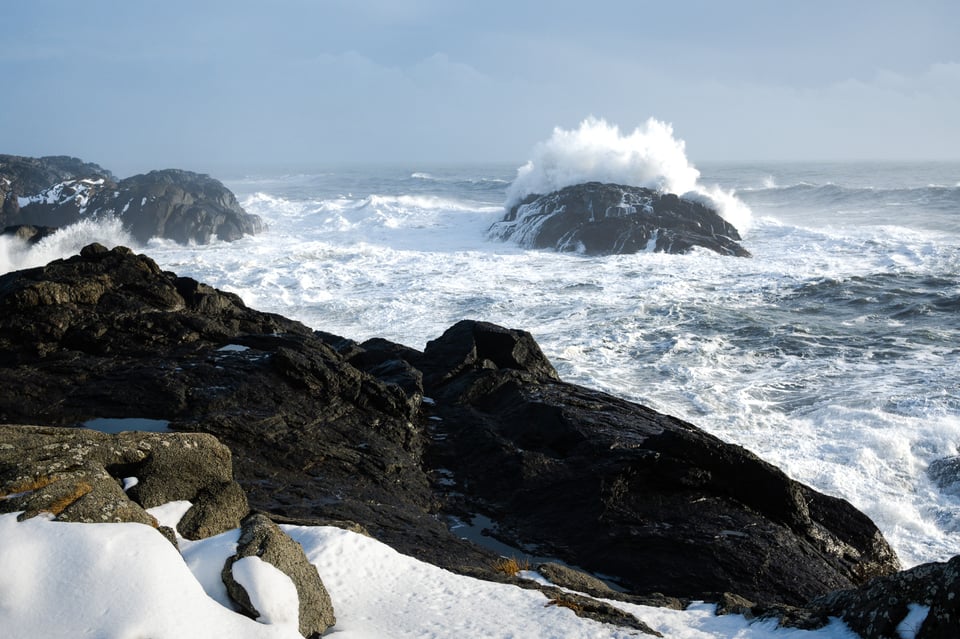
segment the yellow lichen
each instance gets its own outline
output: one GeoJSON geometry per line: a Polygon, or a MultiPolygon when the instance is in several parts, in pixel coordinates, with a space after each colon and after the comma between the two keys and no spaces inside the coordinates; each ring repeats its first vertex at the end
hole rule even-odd
{"type": "Polygon", "coordinates": [[[44,475],[39,477],[23,479],[15,482],[6,486],[0,490],[0,498],[5,498],[12,495],[31,492],[45,487],[56,481],[56,478],[44,475]]]}

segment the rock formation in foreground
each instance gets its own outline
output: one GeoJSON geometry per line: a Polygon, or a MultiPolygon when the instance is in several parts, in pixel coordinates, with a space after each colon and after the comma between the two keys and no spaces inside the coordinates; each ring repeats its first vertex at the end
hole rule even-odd
{"type": "Polygon", "coordinates": [[[477,322],[460,322],[421,352],[379,339],[357,344],[245,306],[238,297],[159,269],[153,261],[124,249],[89,245],[76,257],[0,277],[0,422],[72,425],[97,417],[169,419],[174,430],[212,433],[232,450],[234,474],[253,506],[283,521],[350,520],[400,551],[465,573],[486,566],[492,553],[459,538],[442,523],[445,514],[489,516],[498,538],[606,576],[637,596],[658,592],[681,598],[712,599],[727,591],[754,601],[798,605],[833,590],[853,588],[898,568],[895,556],[874,525],[845,501],[819,494],[741,448],[729,445],[685,422],[599,392],[562,382],[529,334],[477,322]]]}
{"type": "Polygon", "coordinates": [[[92,430],[0,424],[0,513],[19,512],[18,521],[41,515],[63,522],[108,523],[126,522],[144,524],[155,528],[176,546],[179,542],[173,530],[160,526],[147,509],[183,499],[192,503],[177,525],[176,534],[191,540],[206,538],[236,528],[242,529],[236,554],[225,561],[221,576],[228,593],[239,610],[255,620],[260,616],[243,585],[233,575],[236,562],[253,555],[289,577],[296,588],[299,609],[284,611],[298,621],[302,636],[314,639],[336,623],[330,597],[315,567],[309,563],[302,547],[263,514],[250,514],[245,494],[233,478],[230,450],[213,437],[202,433],[157,433],[127,432],[107,434],[92,430]]]}
{"type": "Polygon", "coordinates": [[[548,194],[534,194],[511,206],[504,218],[492,226],[489,232],[493,238],[514,241],[528,248],[552,249],[594,255],[624,254],[645,251],[673,253],[686,253],[697,247],[707,248],[723,255],[749,257],[750,253],[739,243],[740,236],[736,228],[723,219],[714,209],[699,201],[646,188],[594,182],[590,182],[564,188],[548,194]]]}
{"type": "Polygon", "coordinates": [[[171,239],[181,243],[206,243],[214,239],[229,241],[260,232],[263,228],[260,217],[246,213],[229,190],[220,182],[208,176],[174,169],[154,171],[117,181],[110,172],[97,165],[61,156],[37,158],[0,155],[0,229],[9,228],[10,233],[16,233],[19,227],[62,227],[86,219],[117,217],[136,240],[143,243],[154,237],[171,239]]]}

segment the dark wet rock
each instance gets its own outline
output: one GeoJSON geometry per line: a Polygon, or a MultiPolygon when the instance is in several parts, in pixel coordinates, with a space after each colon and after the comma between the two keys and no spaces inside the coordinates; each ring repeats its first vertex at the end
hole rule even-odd
{"type": "Polygon", "coordinates": [[[110,172],[94,164],[87,164],[73,158],[26,158],[15,156],[0,156],[0,196],[4,197],[0,215],[0,227],[20,225],[63,227],[84,219],[119,218],[128,232],[139,242],[144,243],[154,237],[171,239],[181,243],[207,243],[214,239],[230,241],[264,230],[260,217],[246,213],[237,201],[233,193],[217,180],[206,175],[174,169],[154,171],[117,181],[110,172]]]}
{"type": "Polygon", "coordinates": [[[860,588],[830,593],[811,602],[809,609],[818,616],[822,625],[830,617],[841,617],[846,624],[863,639],[885,639],[903,636],[898,630],[914,607],[920,606],[928,609],[925,615],[920,615],[911,627],[902,629],[911,631],[916,639],[955,639],[960,631],[960,555],[944,563],[929,563],[888,576],[876,578],[860,588]]]}
{"type": "Polygon", "coordinates": [[[736,228],[721,217],[714,209],[698,200],[646,188],[593,182],[563,188],[548,194],[534,194],[511,206],[504,219],[491,226],[490,235],[499,239],[512,240],[531,248],[545,248],[595,255],[621,254],[647,251],[686,253],[697,247],[705,247],[723,255],[751,256],[739,242],[741,238],[736,228]]]}
{"type": "Polygon", "coordinates": [[[944,492],[956,494],[960,494],[960,456],[953,456],[932,461],[927,469],[927,473],[931,480],[944,492]]]}
{"type": "Polygon", "coordinates": [[[134,238],[143,243],[153,237],[163,237],[182,243],[206,243],[214,239],[230,241],[261,232],[263,227],[260,217],[244,212],[233,193],[219,181],[209,176],[181,170],[168,169],[130,177],[119,182],[117,186],[118,195],[110,197],[102,197],[91,203],[98,215],[112,214],[120,217],[134,238]]]}
{"type": "MultiPolygon", "coordinates": [[[[219,492],[240,489],[232,480],[230,451],[207,434],[129,432],[110,434],[90,430],[8,425],[0,427],[0,494],[0,512],[24,511],[21,519],[48,512],[61,521],[86,522],[137,522],[157,527],[157,522],[145,509],[178,500],[194,501],[207,491],[219,492]],[[128,478],[136,478],[137,483],[125,492],[121,483],[128,478]]],[[[246,512],[236,514],[231,522],[221,523],[225,513],[195,508],[188,511],[196,529],[213,534],[236,527],[246,512]]]]}
{"type": "MultiPolygon", "coordinates": [[[[298,322],[247,308],[237,296],[161,270],[153,261],[121,247],[110,250],[93,244],[74,257],[37,268],[0,276],[0,421],[68,426],[94,418],[143,418],[168,420],[172,429],[211,432],[232,450],[234,473],[253,508],[292,518],[356,521],[377,538],[406,553],[448,567],[486,563],[492,554],[456,537],[436,515],[437,502],[421,460],[427,438],[415,412],[420,400],[352,365],[326,341],[298,322]]],[[[224,477],[213,475],[208,485],[217,486],[224,477]]],[[[189,472],[204,475],[206,469],[192,466],[189,472]]]]}
{"type": "Polygon", "coordinates": [[[246,495],[236,482],[230,481],[207,485],[199,490],[193,499],[191,508],[186,512],[177,525],[177,530],[184,538],[193,540],[207,538],[238,527],[241,521],[250,511],[246,495]]]}
{"type": "MultiPolygon", "coordinates": [[[[445,527],[444,516],[483,514],[495,522],[494,536],[516,548],[530,548],[616,582],[634,597],[692,599],[727,592],[758,602],[797,605],[836,589],[851,588],[898,568],[894,555],[872,522],[844,501],[818,494],[741,448],[723,443],[685,422],[599,392],[563,382],[529,333],[474,321],[458,322],[421,352],[378,339],[359,344],[274,315],[248,309],[238,297],[159,269],[155,263],[126,249],[90,245],[75,257],[0,277],[0,421],[68,425],[97,417],[166,419],[174,430],[210,432],[231,449],[234,474],[253,508],[290,519],[352,521],[401,552],[463,573],[488,575],[493,553],[460,538],[445,527]]],[[[222,477],[214,474],[186,489],[217,505],[222,477]]]]}
{"type": "Polygon", "coordinates": [[[98,165],[67,156],[48,156],[38,158],[0,154],[0,227],[27,223],[20,217],[20,199],[39,194],[57,184],[82,178],[113,180],[112,174],[98,165]]]}
{"type": "Polygon", "coordinates": [[[297,590],[299,605],[298,617],[300,634],[309,639],[318,637],[336,622],[331,599],[315,567],[308,560],[301,546],[285,533],[265,515],[256,513],[243,520],[236,554],[228,559],[222,571],[222,579],[230,596],[250,618],[256,619],[262,615],[255,607],[245,589],[234,577],[232,569],[237,561],[250,556],[270,564],[289,577],[297,590]]]}
{"type": "Polygon", "coordinates": [[[525,331],[505,328],[486,322],[463,320],[448,329],[443,335],[427,344],[422,358],[416,360],[427,375],[427,381],[432,386],[449,382],[464,372],[478,369],[523,371],[546,379],[559,380],[558,374],[530,333],[525,331]]]}
{"type": "Polygon", "coordinates": [[[56,227],[44,226],[22,225],[9,226],[4,228],[0,235],[12,237],[30,244],[35,244],[44,238],[50,236],[58,230],[56,227]]]}
{"type": "MultiPolygon", "coordinates": [[[[428,375],[427,394],[437,401],[432,413],[443,436],[436,438],[429,464],[451,470],[457,486],[448,495],[447,508],[483,513],[499,525],[494,536],[516,547],[533,547],[539,555],[554,556],[596,573],[610,575],[631,592],[698,598],[726,590],[754,600],[799,604],[834,589],[850,587],[899,568],[894,554],[872,522],[844,501],[826,496],[796,482],[742,448],[729,445],[687,423],[614,397],[526,371],[523,366],[497,367],[490,358],[476,357],[471,367],[458,355],[441,368],[455,373],[428,375]]],[[[447,353],[471,352],[473,331],[460,324],[439,340],[447,353]]],[[[429,360],[432,344],[424,352],[429,360]]]]}

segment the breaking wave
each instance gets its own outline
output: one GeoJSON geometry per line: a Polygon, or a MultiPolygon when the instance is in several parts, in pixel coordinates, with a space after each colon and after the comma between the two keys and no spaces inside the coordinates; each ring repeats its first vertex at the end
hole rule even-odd
{"type": "Polygon", "coordinates": [[[722,216],[742,233],[749,229],[751,218],[750,209],[731,192],[718,187],[699,185],[700,172],[686,158],[685,142],[674,137],[672,125],[650,118],[630,134],[622,135],[618,127],[598,118],[591,117],[583,120],[577,130],[554,129],[551,138],[536,145],[529,161],[518,169],[516,177],[508,189],[505,207],[509,208],[530,194],[545,194],[572,185],[595,181],[644,187],[698,198],[717,208],[722,216]]]}
{"type": "Polygon", "coordinates": [[[33,244],[11,236],[0,236],[0,274],[44,265],[55,259],[61,259],[77,254],[85,246],[94,242],[98,242],[110,248],[120,245],[131,247],[137,246],[136,242],[124,229],[121,221],[117,218],[109,217],[97,220],[86,219],[74,224],[63,228],[33,244]]]}

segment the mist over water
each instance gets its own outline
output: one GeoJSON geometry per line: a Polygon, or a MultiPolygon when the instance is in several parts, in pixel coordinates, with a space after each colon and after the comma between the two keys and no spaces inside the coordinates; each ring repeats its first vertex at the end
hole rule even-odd
{"type": "MultiPolygon", "coordinates": [[[[932,482],[925,471],[933,461],[960,455],[960,180],[960,164],[704,165],[695,170],[685,159],[668,162],[695,190],[721,192],[743,210],[751,228],[744,242],[753,259],[725,257],[702,249],[686,255],[649,254],[597,257],[528,250],[487,239],[486,229],[504,214],[504,202],[552,175],[573,175],[591,163],[609,167],[630,153],[591,159],[572,154],[578,167],[563,167],[562,154],[580,134],[611,135],[610,127],[594,121],[578,132],[558,134],[535,152],[528,172],[513,166],[379,167],[251,175],[225,180],[249,212],[262,215],[270,230],[236,242],[187,247],[156,239],[138,248],[167,269],[240,294],[248,305],[297,319],[312,327],[359,340],[381,336],[419,349],[461,318],[474,318],[531,331],[566,380],[605,390],[685,419],[726,440],[747,447],[802,482],[850,501],[876,521],[906,565],[946,559],[960,552],[960,493],[932,482]],[[557,171],[537,169],[549,155],[557,171]]],[[[59,249],[71,253],[93,237],[86,228],[63,231],[32,251],[7,253],[8,264],[43,263],[59,249]]],[[[124,243],[118,228],[104,224],[102,243],[124,243]]],[[[613,138],[633,142],[651,131],[613,138]]],[[[666,130],[653,130],[660,141],[669,142],[666,130]]]]}

